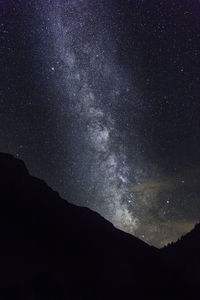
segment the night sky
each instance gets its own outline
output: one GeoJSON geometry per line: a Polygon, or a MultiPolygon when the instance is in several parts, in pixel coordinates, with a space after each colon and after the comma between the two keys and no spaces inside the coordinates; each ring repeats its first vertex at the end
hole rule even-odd
{"type": "Polygon", "coordinates": [[[183,234],[189,231],[200,218],[200,21],[200,0],[36,0],[1,0],[1,61],[0,134],[0,151],[10,153],[24,160],[31,174],[43,179],[65,199],[77,205],[86,206],[98,212],[117,227],[139,237],[148,243],[160,247],[179,238],[183,234]]]}

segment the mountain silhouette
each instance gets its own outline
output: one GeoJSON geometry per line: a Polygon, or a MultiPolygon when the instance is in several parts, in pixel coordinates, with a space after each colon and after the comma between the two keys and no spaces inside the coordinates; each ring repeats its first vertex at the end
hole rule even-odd
{"type": "Polygon", "coordinates": [[[187,299],[188,295],[195,299],[197,292],[197,287],[200,281],[199,266],[199,241],[200,225],[196,226],[194,230],[178,242],[161,250],[152,247],[135,237],[116,229],[113,225],[98,214],[86,208],[73,205],[64,200],[43,181],[30,175],[23,162],[8,154],[0,153],[0,181],[1,185],[0,196],[0,299],[51,299],[88,300],[92,299],[99,300],[110,299],[187,299]]]}
{"type": "Polygon", "coordinates": [[[172,273],[171,270],[173,270],[173,277],[180,279],[176,286],[178,291],[178,284],[180,289],[186,298],[196,299],[200,299],[199,289],[200,283],[200,224],[197,224],[192,231],[186,234],[186,235],[181,237],[176,243],[173,243],[164,248],[160,250],[164,259],[164,260],[168,267],[168,273],[172,273]]]}

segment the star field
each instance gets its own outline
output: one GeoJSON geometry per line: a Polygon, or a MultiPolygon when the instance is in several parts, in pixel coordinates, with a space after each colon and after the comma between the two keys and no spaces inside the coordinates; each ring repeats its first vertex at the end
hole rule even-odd
{"type": "Polygon", "coordinates": [[[199,150],[200,142],[199,128],[200,46],[200,5],[198,1],[159,1],[135,0],[129,1],[54,0],[18,1],[1,1],[2,11],[1,25],[2,39],[2,96],[0,102],[0,134],[1,140],[0,151],[11,153],[25,161],[30,173],[45,180],[67,200],[77,205],[86,206],[98,212],[117,227],[137,236],[150,244],[161,247],[189,231],[200,218],[200,190],[199,186],[200,170],[199,150]]]}

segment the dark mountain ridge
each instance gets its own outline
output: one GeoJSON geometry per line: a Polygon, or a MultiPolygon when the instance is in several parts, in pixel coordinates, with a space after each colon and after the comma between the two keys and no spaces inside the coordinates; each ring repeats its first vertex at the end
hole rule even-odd
{"type": "MultiPolygon", "coordinates": [[[[1,184],[0,197],[0,239],[1,243],[0,252],[0,299],[113,299],[182,299],[195,290],[191,299],[195,299],[196,285],[199,281],[195,278],[195,287],[194,280],[188,280],[187,276],[183,276],[185,269],[185,262],[181,261],[175,263],[175,257],[185,249],[184,243],[192,245],[199,242],[199,226],[184,238],[180,247],[180,242],[165,249],[159,250],[128,234],[116,229],[113,225],[98,214],[86,208],[74,206],[61,198],[57,193],[47,186],[45,182],[34,177],[30,176],[23,162],[7,154],[0,153],[0,180],[1,184]],[[180,275],[180,265],[182,266],[180,275]]],[[[186,260],[190,261],[190,257],[195,248],[198,262],[199,260],[199,247],[192,246],[186,260]]],[[[194,269],[197,275],[199,271],[199,267],[194,269]]]]}
{"type": "Polygon", "coordinates": [[[169,245],[160,250],[160,252],[164,258],[165,262],[168,266],[169,272],[173,271],[175,276],[179,279],[179,283],[187,289],[188,296],[193,295],[193,299],[200,299],[199,293],[200,279],[200,224],[196,224],[196,226],[190,232],[183,236],[175,243],[169,245]]]}

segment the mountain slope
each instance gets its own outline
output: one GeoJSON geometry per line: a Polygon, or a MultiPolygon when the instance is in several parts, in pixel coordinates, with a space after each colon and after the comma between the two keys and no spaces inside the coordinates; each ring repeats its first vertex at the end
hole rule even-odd
{"type": "Polygon", "coordinates": [[[60,198],[58,194],[51,189],[42,181],[29,175],[24,163],[10,155],[0,153],[0,239],[1,243],[0,254],[0,299],[58,299],[132,299],[133,296],[140,295],[140,299],[154,293],[152,287],[153,269],[156,265],[158,251],[136,238],[116,229],[113,225],[96,213],[86,208],[77,207],[60,198]]]}
{"type": "Polygon", "coordinates": [[[199,299],[198,287],[200,283],[200,225],[176,243],[160,250],[149,246],[142,241],[128,234],[116,229],[113,225],[98,214],[86,208],[74,206],[63,199],[44,182],[34,177],[30,176],[23,162],[7,154],[0,153],[0,300],[9,299],[22,300],[37,299],[59,300],[63,299],[76,300],[112,300],[151,299],[168,300],[199,299]]]}
{"type": "Polygon", "coordinates": [[[180,289],[186,298],[186,295],[192,299],[199,299],[200,274],[200,224],[197,224],[192,231],[188,233],[175,243],[171,244],[164,248],[160,251],[163,258],[168,267],[169,272],[173,273],[174,276],[179,279],[180,289]]]}

